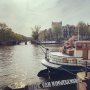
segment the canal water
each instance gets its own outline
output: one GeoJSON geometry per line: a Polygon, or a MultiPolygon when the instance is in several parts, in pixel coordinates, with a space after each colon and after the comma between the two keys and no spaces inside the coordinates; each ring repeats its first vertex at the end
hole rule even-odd
{"type": "Polygon", "coordinates": [[[36,82],[40,82],[41,80],[41,79],[37,77],[37,75],[39,71],[44,69],[45,68],[43,65],[42,66],[40,61],[44,58],[44,55],[39,47],[40,46],[31,45],[29,42],[28,45],[23,44],[19,45],[11,46],[0,46],[0,87],[6,86],[10,86],[14,88],[18,87],[22,87],[26,85],[27,84],[35,83],[36,82]]]}
{"type": "MultiPolygon", "coordinates": [[[[28,42],[28,44],[26,45],[24,44],[12,46],[0,46],[0,87],[7,86],[7,85],[13,87],[13,88],[18,87],[22,87],[27,84],[31,84],[36,82],[40,82],[41,80],[41,79],[37,77],[38,72],[41,70],[46,69],[46,67],[45,67],[41,64],[41,60],[44,58],[44,54],[41,49],[39,45],[33,45],[28,42]]],[[[54,47],[55,47],[55,44],[54,46],[53,48],[52,48],[50,44],[50,47],[48,44],[48,48],[52,49],[55,49],[54,47]]]]}
{"type": "MultiPolygon", "coordinates": [[[[12,46],[0,46],[0,88],[7,86],[11,87],[12,88],[18,88],[23,87],[28,84],[31,84],[43,81],[45,80],[42,78],[40,78],[37,76],[38,72],[39,72],[44,69],[46,69],[46,67],[44,67],[41,63],[41,61],[44,57],[44,55],[39,45],[33,45],[29,43],[26,45],[24,44],[12,46]]],[[[61,46],[59,45],[55,46],[57,45],[51,46],[52,45],[48,46],[50,45],[46,46],[47,47],[51,50],[58,50],[58,47],[56,46],[61,46]]],[[[51,89],[48,90],[62,90],[64,89],[55,88],[53,88],[51,89]]],[[[68,88],[66,87],[67,88],[63,90],[65,90],[68,88]]],[[[43,89],[46,90],[48,89],[43,89]]]]}

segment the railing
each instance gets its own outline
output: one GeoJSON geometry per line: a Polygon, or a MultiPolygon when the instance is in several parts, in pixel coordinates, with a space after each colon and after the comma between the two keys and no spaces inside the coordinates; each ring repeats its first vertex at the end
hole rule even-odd
{"type": "Polygon", "coordinates": [[[50,56],[49,58],[49,62],[56,64],[58,64],[62,65],[60,64],[69,65],[82,66],[86,64],[87,61],[87,66],[90,66],[90,60],[83,60],[82,58],[78,57],[67,57],[63,58],[65,57],[62,57],[58,56],[60,57],[56,56],[58,57],[54,56],[50,56]]]}

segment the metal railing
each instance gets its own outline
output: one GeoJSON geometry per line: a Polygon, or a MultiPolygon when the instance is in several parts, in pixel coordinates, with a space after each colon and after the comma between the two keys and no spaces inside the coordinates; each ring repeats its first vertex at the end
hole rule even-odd
{"type": "Polygon", "coordinates": [[[53,56],[49,56],[49,62],[57,64],[58,64],[62,65],[60,64],[71,65],[81,66],[85,65],[85,62],[87,62],[87,66],[90,66],[90,60],[83,60],[83,58],[79,57],[62,57],[58,56],[60,57],[53,56]]]}

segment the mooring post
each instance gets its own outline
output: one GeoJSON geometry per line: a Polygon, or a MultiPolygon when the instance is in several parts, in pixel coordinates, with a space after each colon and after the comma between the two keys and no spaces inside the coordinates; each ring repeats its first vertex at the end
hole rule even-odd
{"type": "Polygon", "coordinates": [[[85,77],[87,77],[87,60],[85,63],[85,77]]]}

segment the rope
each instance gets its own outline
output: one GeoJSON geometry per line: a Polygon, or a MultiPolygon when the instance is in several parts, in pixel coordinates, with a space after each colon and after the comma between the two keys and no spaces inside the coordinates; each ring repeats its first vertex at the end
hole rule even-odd
{"type": "Polygon", "coordinates": [[[39,45],[43,47],[45,49],[49,49],[47,48],[41,44],[40,41],[35,40],[31,40],[37,43],[39,43],[39,45]]]}
{"type": "Polygon", "coordinates": [[[45,52],[40,45],[40,48],[45,55],[45,52]]]}

